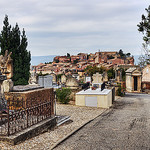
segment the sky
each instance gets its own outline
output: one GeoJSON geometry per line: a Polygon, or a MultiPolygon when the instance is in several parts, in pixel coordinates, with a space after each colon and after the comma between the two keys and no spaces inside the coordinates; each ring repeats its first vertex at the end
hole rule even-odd
{"type": "Polygon", "coordinates": [[[130,52],[133,55],[140,55],[142,51],[142,33],[138,32],[137,24],[141,21],[141,15],[146,13],[145,9],[149,6],[149,0],[11,0],[3,1],[5,0],[0,0],[0,31],[2,30],[4,17],[7,14],[9,18],[9,22],[13,27],[17,22],[21,30],[25,29],[28,40],[28,49],[31,53],[32,56],[59,55],[65,55],[67,52],[73,55],[77,54],[81,52],[90,53],[94,53],[98,51],[118,51],[121,49],[126,53],[130,52]]]}

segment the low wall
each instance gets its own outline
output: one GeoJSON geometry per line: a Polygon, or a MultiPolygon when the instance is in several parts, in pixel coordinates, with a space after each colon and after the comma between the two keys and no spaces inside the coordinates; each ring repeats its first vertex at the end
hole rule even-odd
{"type": "Polygon", "coordinates": [[[56,126],[57,122],[56,121],[56,117],[52,117],[52,118],[45,120],[37,124],[32,126],[33,127],[28,128],[25,130],[14,135],[8,136],[0,136],[0,141],[3,141],[8,143],[12,145],[15,145],[21,142],[26,140],[27,139],[34,137],[40,134],[52,129],[56,126]]]}

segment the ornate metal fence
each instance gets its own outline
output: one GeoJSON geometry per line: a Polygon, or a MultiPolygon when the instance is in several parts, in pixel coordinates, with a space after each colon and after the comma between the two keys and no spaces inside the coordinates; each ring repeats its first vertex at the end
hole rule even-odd
{"type": "Polygon", "coordinates": [[[42,121],[51,117],[54,113],[54,93],[48,102],[46,102],[38,104],[35,106],[28,108],[15,111],[16,110],[10,110],[11,108],[8,103],[7,113],[1,113],[0,116],[0,135],[3,136],[8,136],[16,133],[34,125],[42,121]]]}

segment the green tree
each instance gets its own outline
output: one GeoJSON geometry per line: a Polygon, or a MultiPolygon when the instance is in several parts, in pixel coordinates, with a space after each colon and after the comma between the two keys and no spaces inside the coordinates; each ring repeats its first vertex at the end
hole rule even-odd
{"type": "Polygon", "coordinates": [[[101,66],[100,68],[96,66],[87,66],[87,69],[86,67],[85,72],[91,76],[93,76],[93,74],[95,74],[97,72],[101,74],[106,70],[105,68],[101,66]]]}
{"type": "Polygon", "coordinates": [[[139,63],[141,66],[142,67],[145,65],[150,63],[150,51],[149,46],[150,48],[150,4],[149,7],[145,9],[146,11],[146,15],[143,14],[141,18],[142,19],[137,26],[138,26],[138,31],[142,33],[143,33],[143,42],[144,40],[143,46],[143,50],[145,54],[146,55],[143,55],[139,57],[140,63],[139,63]]]}
{"type": "Polygon", "coordinates": [[[3,22],[4,24],[2,32],[1,30],[0,40],[1,54],[4,55],[5,54],[5,50],[9,50],[11,47],[11,25],[9,25],[8,18],[8,16],[6,14],[4,21],[3,22]]]}
{"type": "Polygon", "coordinates": [[[67,57],[70,58],[70,54],[68,53],[67,52],[67,57]]]}
{"type": "Polygon", "coordinates": [[[54,59],[54,62],[59,63],[59,59],[54,59]]]}
{"type": "Polygon", "coordinates": [[[73,60],[73,64],[77,64],[79,61],[80,60],[77,59],[73,60]]]}
{"type": "Polygon", "coordinates": [[[119,54],[121,58],[125,57],[125,54],[124,54],[122,49],[120,49],[119,52],[119,54]]]}
{"type": "Polygon", "coordinates": [[[149,7],[145,9],[147,14],[146,17],[143,13],[142,17],[142,21],[137,25],[138,27],[138,31],[143,33],[143,39],[146,44],[149,44],[150,42],[150,5],[149,7]]]}
{"type": "Polygon", "coordinates": [[[61,89],[57,89],[56,92],[56,96],[58,101],[64,104],[68,104],[70,100],[71,89],[67,88],[63,88],[61,89]]]}
{"type": "Polygon", "coordinates": [[[127,53],[126,56],[129,57],[131,56],[131,53],[127,53]]]}
{"type": "Polygon", "coordinates": [[[113,79],[115,76],[115,72],[113,68],[112,68],[107,71],[108,79],[113,79]]]}
{"type": "Polygon", "coordinates": [[[8,16],[6,15],[4,19],[4,24],[2,32],[1,30],[0,38],[0,42],[1,54],[5,55],[4,54],[7,49],[10,52],[12,52],[11,58],[13,59],[13,80],[15,85],[24,85],[28,84],[29,77],[30,73],[29,74],[30,68],[30,64],[31,56],[30,52],[27,51],[27,46],[28,44],[27,39],[24,28],[21,34],[18,24],[16,23],[15,27],[11,28],[8,21],[8,16]]]}

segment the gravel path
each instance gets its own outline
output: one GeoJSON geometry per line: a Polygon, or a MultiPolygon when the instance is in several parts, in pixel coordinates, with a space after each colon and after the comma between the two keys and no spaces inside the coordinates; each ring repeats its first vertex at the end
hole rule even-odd
{"type": "Polygon", "coordinates": [[[150,150],[150,95],[144,94],[127,94],[126,96],[116,101],[113,108],[107,113],[105,113],[95,119],[73,135],[58,146],[53,150],[150,150]]]}
{"type": "Polygon", "coordinates": [[[73,105],[67,105],[57,104],[56,109],[57,110],[56,114],[59,115],[66,115],[70,116],[71,121],[70,122],[60,126],[52,131],[41,134],[40,135],[28,140],[27,140],[24,142],[14,146],[11,146],[6,143],[0,142],[0,150],[40,150],[47,150],[51,149],[52,146],[67,135],[74,130],[78,128],[90,120],[98,116],[103,112],[105,111],[105,109],[89,107],[81,107],[73,105]]]}

